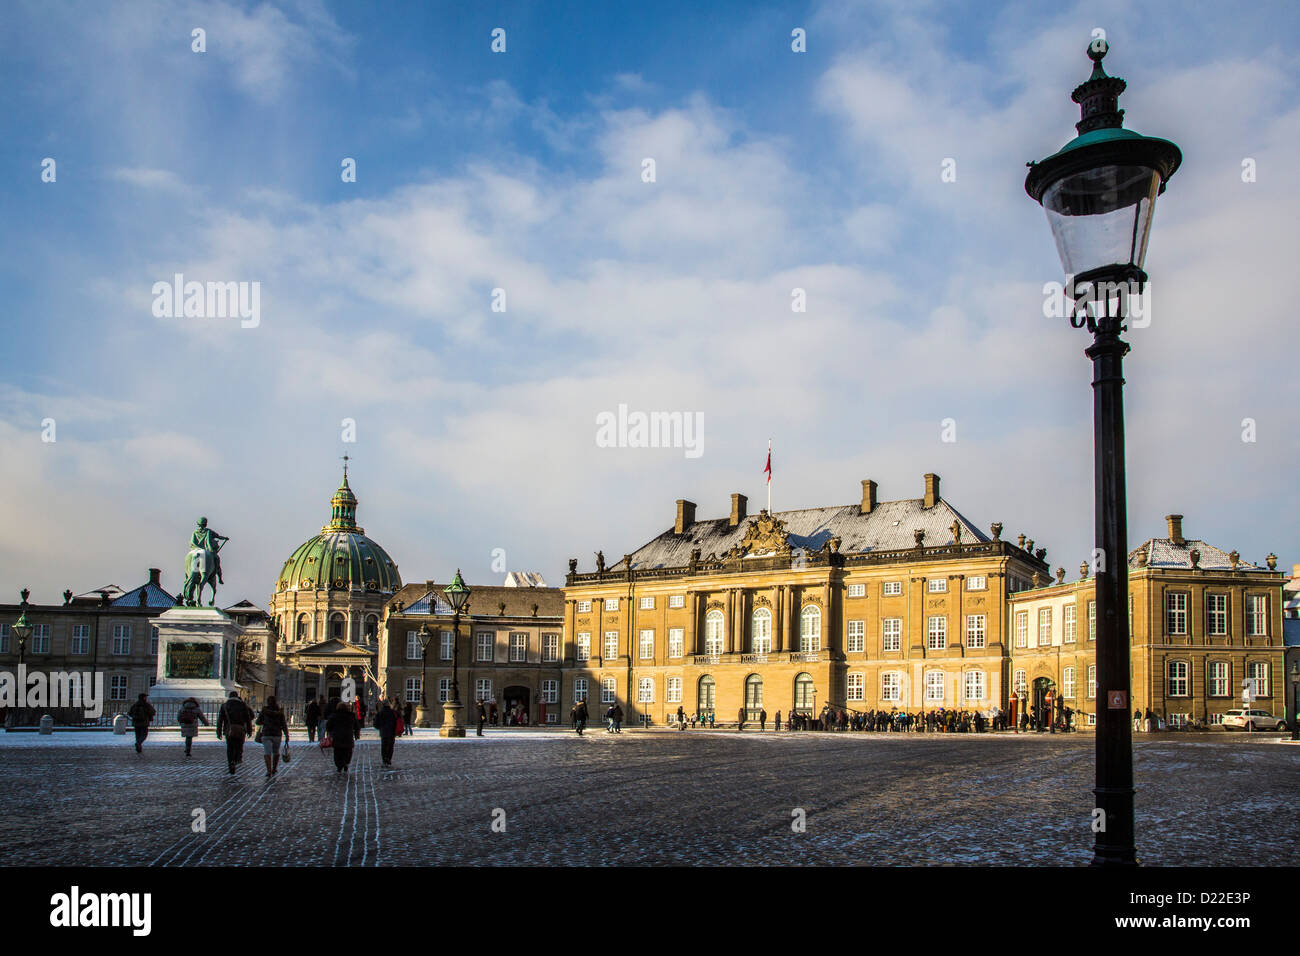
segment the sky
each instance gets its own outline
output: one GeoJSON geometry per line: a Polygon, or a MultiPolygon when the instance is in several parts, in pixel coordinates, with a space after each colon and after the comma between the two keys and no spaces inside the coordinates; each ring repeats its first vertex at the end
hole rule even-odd
{"type": "Polygon", "coordinates": [[[943,496],[980,527],[1027,534],[1073,577],[1091,549],[1093,484],[1089,336],[1044,313],[1044,287],[1064,274],[1043,212],[1024,192],[1025,163],[1056,151],[1075,134],[1071,89],[1088,76],[1091,32],[1105,30],[1108,72],[1126,78],[1126,126],[1179,143],[1185,161],[1158,202],[1148,256],[1152,322],[1130,332],[1126,393],[1130,546],[1165,533],[1164,514],[1185,514],[1184,531],[1260,564],[1273,551],[1285,569],[1300,560],[1294,490],[1298,398],[1287,277],[1297,260],[1300,8],[1291,3],[955,2],[673,3],[50,2],[0,5],[0,163],[0,334],[0,601],[139,584],[152,566],[174,592],[197,517],[227,536],[221,603],[269,601],[282,562],[325,523],[346,453],[361,524],[396,560],[403,579],[500,583],[506,570],[538,571],[559,585],[571,556],[587,571],[598,549],[614,560],[672,525],[677,497],[698,502],[700,518],[727,515],[733,491],[764,507],[766,446],[772,441],[774,510],[854,503],[870,477],[884,500],[921,497],[925,472],[941,474],[943,496]],[[257,320],[160,314],[154,284],[186,281],[258,284],[257,320]],[[599,440],[597,422],[623,405],[631,412],[680,412],[701,427],[695,448],[620,446],[599,440]]]}

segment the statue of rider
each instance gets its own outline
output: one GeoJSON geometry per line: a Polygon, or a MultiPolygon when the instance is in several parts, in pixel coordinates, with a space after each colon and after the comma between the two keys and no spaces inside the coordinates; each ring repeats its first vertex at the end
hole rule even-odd
{"type": "Polygon", "coordinates": [[[221,545],[228,541],[228,537],[219,534],[207,526],[207,517],[201,517],[198,521],[197,527],[192,535],[190,544],[191,548],[198,548],[212,553],[215,564],[215,575],[218,582],[224,584],[221,568],[219,553],[221,545]]]}

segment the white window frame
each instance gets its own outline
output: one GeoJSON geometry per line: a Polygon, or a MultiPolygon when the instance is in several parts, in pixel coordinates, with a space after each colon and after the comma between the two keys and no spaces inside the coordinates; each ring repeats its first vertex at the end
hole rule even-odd
{"type": "Polygon", "coordinates": [[[447,630],[441,630],[439,638],[440,646],[440,660],[451,661],[454,655],[454,632],[447,630]]]}
{"type": "Polygon", "coordinates": [[[606,659],[618,658],[619,640],[619,632],[616,630],[606,630],[604,634],[602,649],[603,650],[602,657],[606,659]]]}
{"type": "Polygon", "coordinates": [[[128,679],[126,675],[117,674],[110,676],[109,683],[109,699],[112,701],[123,701],[127,700],[128,694],[128,679]]]}
{"type": "Polygon", "coordinates": [[[681,677],[668,677],[666,680],[666,703],[682,703],[683,683],[681,677]]]}
{"type": "Polygon", "coordinates": [[[130,624],[114,624],[112,633],[111,646],[111,653],[116,656],[129,656],[132,650],[133,638],[133,630],[130,624]]]}
{"type": "Polygon", "coordinates": [[[986,616],[982,614],[971,614],[966,616],[966,646],[971,649],[984,649],[986,645],[986,616]]]}
{"type": "Polygon", "coordinates": [[[653,678],[645,677],[638,678],[638,704],[654,703],[654,682],[653,678]]]}
{"type": "Polygon", "coordinates": [[[1260,661],[1252,661],[1246,663],[1246,677],[1254,683],[1254,691],[1256,699],[1272,697],[1269,685],[1269,663],[1260,661]]]}
{"type": "Polygon", "coordinates": [[[617,680],[613,677],[603,677],[601,680],[601,704],[613,704],[617,702],[617,680]]]}
{"type": "Polygon", "coordinates": [[[849,673],[847,676],[847,698],[851,701],[861,701],[865,699],[865,675],[861,673],[849,673]]]}
{"type": "Polygon", "coordinates": [[[592,602],[589,600],[580,600],[576,602],[577,604],[577,613],[590,613],[592,609],[592,602]]]}
{"type": "Polygon", "coordinates": [[[90,633],[91,629],[89,625],[72,625],[69,654],[83,655],[90,653],[90,633]]]}
{"type": "Polygon", "coordinates": [[[640,660],[654,660],[654,655],[655,633],[653,629],[641,629],[639,633],[639,648],[638,655],[640,660]]]}
{"type": "Polygon", "coordinates": [[[575,657],[576,661],[582,662],[590,660],[591,638],[590,632],[578,632],[576,636],[575,651],[575,657]]]}
{"type": "Polygon", "coordinates": [[[856,583],[847,585],[847,597],[852,598],[856,598],[865,597],[866,593],[866,585],[863,583],[856,583]]]}
{"type": "Polygon", "coordinates": [[[986,672],[979,670],[969,670],[964,672],[963,677],[964,701],[982,701],[987,700],[987,677],[986,672]]]}
{"type": "Polygon", "coordinates": [[[607,612],[617,612],[619,605],[619,598],[606,598],[604,601],[604,610],[607,612]]]}
{"type": "Polygon", "coordinates": [[[475,662],[489,663],[494,661],[496,631],[477,631],[475,635],[475,662]]]}
{"type": "Polygon", "coordinates": [[[971,591],[982,591],[987,590],[987,577],[984,575],[974,575],[967,578],[966,590],[971,591]]]}
{"type": "Polygon", "coordinates": [[[1171,698],[1186,698],[1190,696],[1191,684],[1191,670],[1190,661],[1178,659],[1166,661],[1166,691],[1165,696],[1171,698]]]}
{"type": "Polygon", "coordinates": [[[888,581],[883,583],[882,591],[882,595],[887,596],[896,596],[902,594],[902,582],[898,581],[888,581]]]}
{"type": "Polygon", "coordinates": [[[1077,690],[1077,672],[1075,666],[1067,666],[1063,668],[1062,685],[1062,693],[1064,698],[1071,700],[1075,699],[1077,690]]]}
{"type": "Polygon", "coordinates": [[[478,678],[475,682],[475,689],[476,699],[482,699],[485,703],[493,699],[493,682],[491,678],[478,678]]]}
{"type": "Polygon", "coordinates": [[[897,672],[886,672],[881,675],[881,701],[895,703],[901,701],[902,689],[902,675],[897,672]]]}
{"type": "Polygon", "coordinates": [[[1022,669],[1017,669],[1014,674],[1013,679],[1013,683],[1014,693],[1018,696],[1022,696],[1026,695],[1028,691],[1027,672],[1022,669]]]}
{"type": "Polygon", "coordinates": [[[444,677],[439,679],[438,684],[438,699],[439,703],[446,703],[450,700],[451,688],[451,678],[444,677]]]}
{"type": "Polygon", "coordinates": [[[680,627],[672,627],[668,629],[668,655],[670,659],[681,659],[684,655],[684,629],[680,627]]]}
{"type": "Polygon", "coordinates": [[[723,613],[719,610],[715,609],[708,612],[705,617],[705,655],[716,656],[722,654],[724,650],[725,633],[723,628],[724,624],[723,613]]]}
{"type": "Polygon", "coordinates": [[[1077,643],[1077,607],[1072,603],[1064,605],[1063,612],[1063,643],[1068,644],[1073,644],[1077,643]]]}
{"type": "Polygon", "coordinates": [[[557,704],[559,701],[559,681],[555,679],[545,679],[541,681],[541,690],[540,692],[541,702],[547,704],[557,704]]]}
{"type": "Polygon", "coordinates": [[[559,658],[560,634],[556,632],[547,632],[542,634],[542,658],[543,662],[548,663],[558,662],[559,658]]]}
{"type": "Polygon", "coordinates": [[[1088,666],[1086,673],[1086,695],[1087,699],[1092,700],[1096,699],[1097,693],[1097,669],[1095,663],[1088,666]]]}
{"type": "Polygon", "coordinates": [[[1226,636],[1228,632],[1228,593],[1206,593],[1206,631],[1208,636],[1226,636]]]}
{"type": "Polygon", "coordinates": [[[931,578],[927,580],[927,593],[946,593],[948,590],[948,582],[947,578],[931,578]]]}
{"type": "Polygon", "coordinates": [[[925,700],[929,703],[934,702],[941,703],[945,700],[946,684],[946,675],[944,671],[932,668],[924,673],[925,700]]]}
{"type": "Polygon", "coordinates": [[[639,610],[655,610],[655,597],[652,595],[642,595],[639,600],[639,610]]]}
{"type": "Polygon", "coordinates": [[[882,622],[882,652],[901,651],[902,618],[884,618],[882,622]]]}
{"type": "Polygon", "coordinates": [[[1188,632],[1188,593],[1180,591],[1168,591],[1166,595],[1166,635],[1186,636],[1188,632]]]}
{"type": "Polygon", "coordinates": [[[1088,641],[1095,641],[1097,632],[1096,623],[1096,601],[1091,599],[1088,603],[1088,641]]]}
{"type": "Polygon", "coordinates": [[[754,608],[751,618],[751,652],[760,655],[765,655],[771,652],[772,611],[765,607],[754,608]]]}
{"type": "Polygon", "coordinates": [[[1015,625],[1014,646],[1017,648],[1028,648],[1028,610],[1021,610],[1016,612],[1015,619],[1015,625]]]}
{"type": "Polygon", "coordinates": [[[1053,607],[1047,606],[1038,609],[1038,618],[1037,647],[1051,646],[1054,620],[1053,607]]]}
{"type": "Polygon", "coordinates": [[[410,702],[416,702],[420,700],[422,691],[421,684],[422,677],[417,676],[406,678],[404,684],[404,700],[410,702]]]}
{"type": "Polygon", "coordinates": [[[589,698],[589,682],[587,678],[574,678],[574,700],[575,704],[589,698]]]}
{"type": "Polygon", "coordinates": [[[851,620],[847,622],[846,651],[854,653],[865,652],[865,620],[851,620]]]}
{"type": "Polygon", "coordinates": [[[947,619],[945,615],[932,615],[927,618],[927,650],[945,650],[947,646],[947,619]]]}
{"type": "Polygon", "coordinates": [[[528,644],[528,632],[509,632],[509,662],[516,663],[527,662],[528,644]]]}
{"type": "Polygon", "coordinates": [[[800,653],[814,653],[821,651],[821,628],[822,618],[820,606],[808,604],[800,611],[800,653]]]}
{"type": "Polygon", "coordinates": [[[420,631],[408,629],[407,633],[406,660],[421,660],[423,656],[423,649],[420,639],[420,631]]]}
{"type": "Polygon", "coordinates": [[[1207,667],[1207,682],[1208,696],[1218,698],[1227,698],[1231,696],[1231,667],[1228,661],[1209,661],[1207,667]]]}
{"type": "Polygon", "coordinates": [[[679,609],[684,607],[684,595],[678,594],[669,596],[669,609],[679,609]]]}
{"type": "Polygon", "coordinates": [[[1268,597],[1264,595],[1246,595],[1246,635],[1252,637],[1268,637],[1268,597]]]}

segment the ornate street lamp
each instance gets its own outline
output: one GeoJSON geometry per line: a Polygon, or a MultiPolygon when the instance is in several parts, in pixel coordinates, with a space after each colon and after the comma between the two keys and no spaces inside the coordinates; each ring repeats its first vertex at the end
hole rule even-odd
{"type": "Polygon", "coordinates": [[[422,671],[420,708],[422,721],[427,712],[427,694],[426,690],[427,680],[427,660],[428,650],[433,634],[427,623],[424,623],[418,633],[422,651],[422,671]]]}
{"type": "MultiPolygon", "coordinates": [[[[15,673],[15,685],[21,698],[24,694],[25,688],[21,677],[24,660],[25,646],[33,631],[33,627],[27,619],[26,612],[30,591],[24,588],[21,593],[20,618],[10,627],[18,649],[18,664],[15,673]]],[[[18,708],[14,726],[21,724],[21,717],[26,708],[18,708]]]]}
{"type": "Polygon", "coordinates": [[[459,695],[458,674],[458,655],[459,621],[462,610],[466,605],[471,593],[470,588],[464,583],[459,568],[452,581],[444,590],[444,596],[454,610],[452,655],[453,663],[453,674],[450,698],[444,706],[444,718],[439,735],[446,737],[463,737],[462,706],[459,695]]]}
{"type": "Polygon", "coordinates": [[[1092,865],[1135,865],[1134,802],[1130,713],[1130,639],[1128,621],[1127,543],[1122,360],[1130,346],[1121,339],[1130,291],[1140,291],[1147,280],[1143,267],[1155,201],[1182,161],[1177,145],[1123,129],[1118,100],[1126,81],[1107,75],[1100,64],[1108,50],[1105,39],[1096,38],[1087,50],[1094,64],[1092,75],[1071,94],[1081,111],[1077,137],[1052,156],[1030,165],[1025,190],[1044,207],[1065,271],[1073,276],[1076,292],[1087,286],[1093,309],[1072,307],[1071,324],[1094,333],[1093,344],[1084,352],[1093,362],[1094,418],[1095,542],[1101,556],[1096,573],[1098,700],[1096,743],[1096,806],[1103,811],[1104,827],[1097,832],[1092,865]],[[1118,307],[1110,314],[1109,299],[1118,296],[1118,307]]]}
{"type": "Polygon", "coordinates": [[[1293,666],[1290,673],[1290,679],[1292,686],[1292,715],[1291,726],[1292,730],[1291,741],[1300,741],[1300,661],[1293,661],[1293,666]]]}

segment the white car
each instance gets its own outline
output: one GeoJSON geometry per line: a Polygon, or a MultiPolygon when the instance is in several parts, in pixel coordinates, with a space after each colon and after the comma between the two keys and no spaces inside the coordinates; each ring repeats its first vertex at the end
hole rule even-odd
{"type": "Polygon", "coordinates": [[[1233,709],[1226,712],[1222,725],[1226,728],[1236,728],[1250,731],[1263,730],[1286,730],[1286,723],[1284,719],[1273,716],[1266,711],[1260,710],[1233,709]]]}

